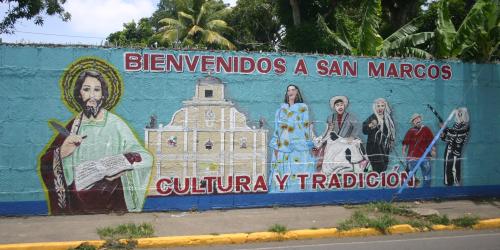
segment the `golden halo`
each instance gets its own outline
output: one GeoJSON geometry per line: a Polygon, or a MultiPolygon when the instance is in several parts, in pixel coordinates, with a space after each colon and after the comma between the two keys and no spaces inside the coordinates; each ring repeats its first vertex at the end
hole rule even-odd
{"type": "Polygon", "coordinates": [[[108,110],[112,110],[116,106],[120,99],[123,91],[123,81],[117,69],[104,60],[96,57],[82,57],[70,64],[63,74],[60,80],[62,99],[67,107],[74,112],[81,112],[82,108],[73,95],[73,90],[78,77],[83,71],[91,70],[99,72],[104,78],[106,82],[109,95],[102,107],[108,110]]]}

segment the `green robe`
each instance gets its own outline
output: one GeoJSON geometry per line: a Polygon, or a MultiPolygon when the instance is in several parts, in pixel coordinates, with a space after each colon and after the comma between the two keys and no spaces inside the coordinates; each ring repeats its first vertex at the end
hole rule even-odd
{"type": "MultiPolygon", "coordinates": [[[[133,152],[141,154],[142,161],[133,163],[133,170],[127,171],[120,177],[122,182],[124,198],[128,211],[141,211],[143,206],[150,177],[153,160],[151,155],[139,142],[129,127],[123,120],[113,113],[104,110],[104,119],[100,121],[83,121],[77,134],[86,137],[71,155],[62,160],[65,180],[68,184],[72,183],[74,179],[73,167],[78,165],[83,162],[87,161],[96,160],[109,156],[133,152]]],[[[71,131],[75,131],[75,124],[71,131]]]]}

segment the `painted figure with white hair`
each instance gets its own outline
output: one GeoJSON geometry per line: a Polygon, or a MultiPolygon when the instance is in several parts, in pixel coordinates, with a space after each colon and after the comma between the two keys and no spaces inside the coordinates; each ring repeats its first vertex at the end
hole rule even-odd
{"type": "Polygon", "coordinates": [[[444,184],[448,186],[459,186],[461,181],[461,164],[463,148],[468,139],[470,127],[469,124],[469,116],[467,108],[461,107],[456,110],[455,117],[455,124],[451,127],[445,128],[441,135],[441,139],[446,143],[444,167],[444,184]]]}
{"type": "Polygon", "coordinates": [[[373,114],[368,117],[363,123],[363,133],[368,135],[366,151],[372,167],[372,170],[380,173],[386,171],[389,161],[389,155],[394,146],[395,136],[395,127],[390,107],[387,101],[383,98],[379,98],[373,101],[373,114]]]}

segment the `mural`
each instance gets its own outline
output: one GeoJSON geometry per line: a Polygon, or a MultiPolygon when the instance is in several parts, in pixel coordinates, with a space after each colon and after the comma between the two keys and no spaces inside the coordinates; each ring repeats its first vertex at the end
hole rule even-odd
{"type": "MultiPolygon", "coordinates": [[[[430,187],[431,183],[431,167],[430,158],[436,157],[436,149],[431,143],[434,137],[431,129],[423,125],[423,119],[421,114],[416,113],[411,116],[409,120],[412,126],[406,133],[403,142],[402,141],[403,147],[403,155],[406,155],[406,162],[408,170],[413,170],[416,166],[419,159],[423,157],[424,159],[420,167],[423,178],[423,187],[430,187]],[[432,146],[432,150],[428,155],[424,155],[425,151],[430,146],[432,146]]],[[[421,181],[417,180],[415,181],[418,183],[421,181]]]]}
{"type": "Polygon", "coordinates": [[[174,113],[170,123],[166,126],[154,127],[150,126],[145,129],[145,143],[156,159],[156,174],[153,180],[154,185],[151,189],[150,195],[220,194],[222,193],[261,192],[267,191],[264,177],[266,172],[267,140],[267,131],[262,126],[250,128],[247,124],[247,117],[236,109],[235,104],[225,99],[224,85],[220,79],[210,76],[198,78],[195,88],[195,95],[191,100],[183,101],[183,107],[174,113]]]}
{"type": "Polygon", "coordinates": [[[407,59],[383,59],[310,55],[265,54],[232,52],[132,51],[124,49],[23,47],[2,45],[0,49],[0,104],[5,108],[0,120],[0,214],[62,214],[124,212],[250,207],[281,205],[308,205],[350,203],[389,200],[407,181],[408,187],[398,198],[403,200],[472,196],[500,196],[500,183],[494,155],[500,148],[500,137],[488,128],[500,125],[495,103],[500,103],[496,97],[500,95],[498,65],[473,65],[457,62],[438,62],[407,59]],[[448,119],[442,119],[438,111],[449,114],[448,119]]]}
{"type": "MultiPolygon", "coordinates": [[[[468,139],[469,129],[469,115],[466,107],[461,107],[456,109],[455,116],[455,122],[452,127],[447,127],[441,135],[441,139],[446,142],[444,168],[444,185],[451,186],[455,185],[459,187],[461,178],[461,172],[462,150],[464,145],[468,139]]],[[[443,126],[441,118],[440,120],[440,125],[443,126]]]]}
{"type": "Polygon", "coordinates": [[[305,181],[316,169],[315,164],[315,160],[312,155],[312,149],[313,145],[310,127],[309,108],[304,102],[301,92],[298,86],[292,84],[287,87],[283,102],[276,112],[274,122],[274,132],[269,145],[272,150],[272,157],[269,178],[270,192],[282,191],[295,192],[302,190],[311,190],[310,182],[305,181]]]}
{"type": "Polygon", "coordinates": [[[373,170],[379,173],[386,171],[389,163],[389,155],[394,147],[396,135],[395,134],[395,124],[392,117],[390,106],[384,98],[379,98],[374,101],[372,106],[373,112],[363,123],[363,133],[367,135],[367,154],[373,170]]]}
{"type": "Polygon", "coordinates": [[[45,151],[40,160],[40,170],[48,195],[49,211],[54,214],[77,213],[88,213],[118,211],[141,211],[149,179],[152,160],[150,153],[139,143],[134,134],[125,122],[111,111],[119,101],[123,86],[121,78],[116,70],[109,64],[98,59],[84,58],[73,63],[64,74],[61,80],[62,93],[65,103],[76,115],[64,127],[55,121],[49,122],[58,134],[45,151]]]}
{"type": "Polygon", "coordinates": [[[324,175],[338,174],[346,172],[352,172],[359,173],[364,172],[368,162],[363,149],[362,143],[358,136],[359,129],[357,120],[353,114],[345,111],[349,103],[347,96],[335,96],[330,99],[330,106],[334,113],[327,118],[327,128],[323,134],[316,140],[318,145],[316,150],[319,161],[318,167],[324,175]]]}

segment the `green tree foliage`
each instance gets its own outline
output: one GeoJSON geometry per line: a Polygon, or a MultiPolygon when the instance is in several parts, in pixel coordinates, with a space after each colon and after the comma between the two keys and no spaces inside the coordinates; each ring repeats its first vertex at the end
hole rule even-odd
{"type": "Polygon", "coordinates": [[[273,49],[280,39],[278,32],[280,28],[280,24],[278,19],[276,16],[276,6],[274,5],[272,0],[239,0],[237,6],[235,6],[231,12],[229,24],[235,30],[235,39],[238,49],[263,50],[268,51],[273,49]]]}
{"type": "MultiPolygon", "coordinates": [[[[438,11],[441,1],[431,1],[433,2],[423,4],[425,5],[426,10],[419,13],[418,17],[422,19],[421,30],[424,31],[430,31],[434,32],[436,28],[436,21],[438,17],[438,11]]],[[[475,2],[475,0],[448,0],[449,10],[452,10],[452,14],[450,17],[452,22],[455,27],[458,27],[462,22],[470,9],[471,9],[475,2]]]]}
{"type": "Polygon", "coordinates": [[[498,0],[480,0],[475,3],[456,31],[452,21],[448,1],[442,0],[439,5],[436,31],[435,54],[436,58],[458,58],[464,60],[471,60],[479,62],[483,62],[492,61],[498,59],[500,55],[499,49],[500,41],[500,25],[498,0]]]}
{"type": "Polygon", "coordinates": [[[160,29],[162,40],[169,42],[169,44],[181,43],[185,47],[191,47],[221,49],[228,49],[233,50],[237,47],[230,41],[225,36],[233,31],[231,27],[223,20],[228,18],[230,11],[221,1],[192,0],[187,2],[189,3],[187,8],[177,12],[177,18],[165,18],[159,21],[163,25],[160,29]]]}
{"type": "Polygon", "coordinates": [[[38,25],[43,25],[44,21],[42,14],[51,15],[57,15],[64,21],[70,20],[71,16],[68,12],[66,12],[63,5],[67,0],[0,0],[1,5],[8,5],[6,13],[5,11],[5,16],[0,24],[0,34],[5,33],[14,33],[14,26],[16,22],[20,19],[25,19],[29,20],[34,19],[34,23],[38,25]]]}
{"type": "Polygon", "coordinates": [[[357,35],[353,32],[359,25],[355,21],[359,16],[359,10],[357,10],[360,0],[340,0],[336,1],[326,0],[313,0],[309,1],[287,0],[276,0],[277,15],[281,24],[284,28],[283,49],[290,51],[305,52],[320,52],[325,53],[338,52],[342,52],[343,48],[334,43],[331,43],[324,32],[316,28],[316,21],[318,15],[322,16],[325,21],[340,30],[342,28],[344,36],[351,38],[357,35]]]}
{"type": "Polygon", "coordinates": [[[150,47],[154,46],[154,45],[167,47],[169,46],[168,42],[162,41],[161,36],[157,33],[162,26],[159,22],[162,19],[169,17],[176,17],[178,9],[188,8],[185,0],[161,0],[157,5],[157,10],[148,18],[141,18],[137,24],[133,19],[131,22],[123,24],[123,30],[112,33],[107,37],[107,41],[114,46],[127,46],[150,47]]]}
{"type": "Polygon", "coordinates": [[[159,30],[162,26],[159,22],[161,19],[168,18],[176,18],[178,10],[187,9],[188,7],[188,1],[182,0],[160,0],[160,1],[157,6],[157,10],[153,13],[149,20],[155,31],[155,32],[159,30]]]}
{"type": "Polygon", "coordinates": [[[382,14],[381,16],[382,20],[380,26],[380,33],[382,37],[387,37],[395,32],[400,28],[415,18],[421,16],[423,12],[421,7],[425,4],[426,0],[414,0],[410,1],[406,0],[381,0],[382,14]]]}
{"type": "Polygon", "coordinates": [[[365,0],[361,9],[361,24],[359,30],[360,37],[355,54],[370,56],[374,56],[377,55],[377,49],[381,46],[383,42],[382,38],[378,32],[379,28],[381,11],[381,5],[380,0],[365,0]]]}
{"type": "MultiPolygon", "coordinates": [[[[345,54],[371,56],[399,56],[427,58],[432,57],[429,53],[419,47],[428,42],[433,36],[433,32],[427,32],[415,33],[418,29],[419,20],[416,19],[406,24],[384,39],[379,35],[379,25],[381,21],[381,0],[364,0],[361,8],[360,25],[358,29],[358,34],[359,40],[350,40],[344,33],[343,29],[337,30],[330,29],[322,16],[318,16],[317,25],[318,23],[318,29],[325,33],[328,40],[332,43],[338,44],[342,47],[345,54]]],[[[340,24],[336,27],[342,27],[340,24]]]]}
{"type": "Polygon", "coordinates": [[[433,56],[426,50],[429,50],[429,43],[434,37],[434,32],[424,32],[414,33],[418,30],[421,23],[421,18],[416,18],[411,21],[403,26],[386,38],[384,40],[382,44],[382,48],[378,50],[378,55],[383,56],[398,56],[422,58],[430,58],[433,56]]]}
{"type": "Polygon", "coordinates": [[[117,46],[134,46],[145,47],[152,46],[156,42],[160,41],[160,36],[155,36],[153,28],[148,18],[141,18],[137,24],[133,21],[123,24],[123,29],[124,30],[112,33],[107,37],[107,41],[112,45],[117,46]]]}
{"type": "Polygon", "coordinates": [[[123,30],[110,34],[107,41],[121,46],[136,45],[150,46],[156,41],[161,46],[178,46],[217,49],[232,49],[271,50],[277,47],[284,51],[329,53],[354,55],[379,56],[455,58],[482,62],[498,60],[500,56],[499,47],[500,26],[499,21],[499,0],[438,0],[434,1],[418,0],[413,1],[395,0],[238,0],[236,6],[231,10],[220,0],[160,0],[157,11],[149,18],[125,24],[123,30]]]}

